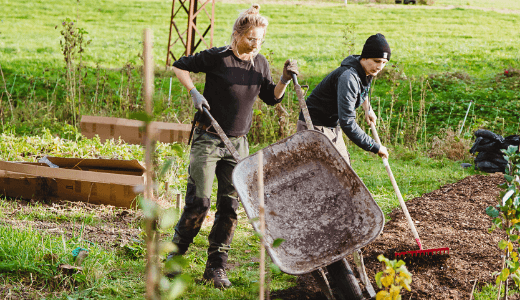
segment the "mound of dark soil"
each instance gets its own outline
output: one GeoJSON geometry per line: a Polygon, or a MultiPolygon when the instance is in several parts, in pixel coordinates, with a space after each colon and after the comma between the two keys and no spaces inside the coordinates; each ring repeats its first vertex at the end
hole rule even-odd
{"type": "MultiPolygon", "coordinates": [[[[414,221],[424,249],[450,247],[450,256],[436,255],[430,258],[405,259],[409,270],[413,275],[412,292],[403,292],[403,299],[469,299],[475,282],[477,289],[486,283],[493,283],[495,279],[491,274],[502,269],[501,253],[496,244],[505,236],[500,231],[488,232],[492,220],[485,212],[486,207],[496,205],[500,190],[497,186],[505,181],[501,173],[487,176],[479,175],[470,176],[456,183],[446,185],[437,190],[406,202],[411,216],[414,221]]],[[[368,275],[377,291],[374,275],[382,269],[382,264],[376,259],[380,253],[393,260],[395,252],[418,250],[417,245],[402,211],[400,207],[392,212],[390,221],[385,224],[383,232],[377,239],[362,250],[368,275]]],[[[326,299],[317,286],[312,276],[301,276],[298,286],[285,290],[272,292],[272,299],[326,299]]]]}

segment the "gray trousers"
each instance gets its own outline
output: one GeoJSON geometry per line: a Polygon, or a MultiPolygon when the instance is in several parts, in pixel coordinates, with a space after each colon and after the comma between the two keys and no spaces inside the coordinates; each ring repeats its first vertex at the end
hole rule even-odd
{"type": "MultiPolygon", "coordinates": [[[[314,126],[314,129],[319,131],[325,134],[329,138],[340,153],[346,160],[350,166],[350,156],[343,138],[342,134],[342,130],[338,127],[332,127],[318,126],[314,126]]],[[[309,129],[304,121],[298,120],[297,123],[297,132],[309,129]]]]}
{"type": "MultiPolygon", "coordinates": [[[[210,197],[211,197],[214,178],[217,177],[218,185],[215,220],[208,238],[209,242],[207,267],[225,267],[227,262],[228,254],[237,222],[238,195],[232,183],[232,171],[237,163],[218,135],[197,129],[194,135],[190,155],[189,175],[183,212],[176,226],[173,241],[179,248],[179,253],[184,254],[198,233],[211,205],[210,197]]],[[[249,153],[247,137],[229,137],[229,138],[241,157],[246,157],[249,153]]]]}

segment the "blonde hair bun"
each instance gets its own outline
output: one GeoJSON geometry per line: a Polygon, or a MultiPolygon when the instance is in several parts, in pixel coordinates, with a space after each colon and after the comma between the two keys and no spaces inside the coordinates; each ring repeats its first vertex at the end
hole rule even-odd
{"type": "Polygon", "coordinates": [[[250,7],[247,11],[248,14],[259,14],[260,9],[260,5],[258,4],[252,4],[251,9],[250,7]]]}

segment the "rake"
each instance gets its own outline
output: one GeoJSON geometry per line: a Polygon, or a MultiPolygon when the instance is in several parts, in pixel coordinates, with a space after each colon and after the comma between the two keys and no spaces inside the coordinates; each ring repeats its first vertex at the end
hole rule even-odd
{"type": "MultiPolygon", "coordinates": [[[[392,183],[394,189],[398,198],[404,214],[411,229],[418,246],[419,246],[419,250],[400,252],[395,252],[395,257],[407,256],[408,255],[414,257],[432,256],[436,254],[449,254],[449,248],[447,247],[431,249],[423,249],[423,247],[418,234],[411,218],[398,186],[396,182],[388,162],[388,158],[383,158],[383,163],[386,169],[392,183]]],[[[381,143],[374,123],[371,121],[371,128],[375,139],[377,143],[381,145],[381,143]]]]}

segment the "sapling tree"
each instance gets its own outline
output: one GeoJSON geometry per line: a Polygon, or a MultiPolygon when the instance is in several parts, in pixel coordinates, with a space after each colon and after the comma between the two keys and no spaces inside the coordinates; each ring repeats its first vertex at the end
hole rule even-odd
{"type": "MultiPolygon", "coordinates": [[[[145,296],[147,300],[174,299],[178,298],[185,290],[188,279],[188,275],[182,275],[176,276],[172,282],[165,276],[164,276],[159,263],[160,257],[171,251],[176,251],[175,246],[170,242],[161,243],[159,237],[160,236],[159,229],[165,230],[172,226],[177,218],[177,211],[174,209],[163,210],[155,200],[154,191],[154,180],[153,175],[154,165],[153,161],[155,149],[151,125],[152,117],[153,74],[154,66],[152,55],[152,33],[150,29],[145,29],[143,36],[143,67],[145,108],[145,112],[139,113],[134,116],[144,122],[145,126],[145,157],[146,171],[145,173],[146,183],[144,187],[144,194],[140,202],[140,207],[143,211],[145,232],[145,239],[147,248],[146,255],[147,264],[145,278],[146,292],[145,296]]],[[[178,261],[171,261],[166,264],[165,269],[173,268],[176,269],[180,268],[178,261]]],[[[162,177],[171,167],[171,161],[167,161],[160,173],[162,177]]],[[[182,152],[180,146],[174,147],[179,157],[182,152]]]]}
{"type": "MultiPolygon", "coordinates": [[[[91,41],[86,38],[88,32],[84,29],[77,26],[77,22],[67,18],[60,23],[62,27],[60,32],[61,36],[60,42],[60,46],[66,65],[67,100],[72,102],[72,108],[74,125],[76,121],[75,99],[77,98],[79,106],[81,102],[81,80],[82,76],[78,73],[80,73],[84,49],[91,41]],[[76,67],[73,63],[79,59],[79,64],[77,68],[78,72],[76,72],[76,67]]],[[[80,113],[80,107],[78,107],[78,113],[80,113]]],[[[59,26],[56,24],[55,29],[59,26]]]]}
{"type": "Polygon", "coordinates": [[[378,260],[385,263],[385,269],[375,275],[376,283],[381,290],[376,294],[376,300],[401,300],[400,292],[403,287],[407,290],[411,291],[410,285],[412,281],[412,275],[407,269],[403,260],[390,260],[381,254],[378,256],[378,260]]]}
{"type": "Polygon", "coordinates": [[[503,189],[500,193],[498,198],[499,202],[496,207],[490,206],[486,209],[486,213],[493,218],[492,226],[489,230],[490,233],[497,228],[504,230],[506,234],[505,238],[498,243],[498,247],[503,251],[504,257],[503,265],[497,276],[496,283],[499,287],[499,295],[502,282],[505,282],[505,287],[504,300],[507,296],[507,280],[511,277],[517,286],[520,286],[520,272],[519,251],[520,213],[520,153],[517,152],[518,146],[509,146],[507,150],[502,150],[508,163],[504,177],[506,182],[498,186],[503,189]]]}

